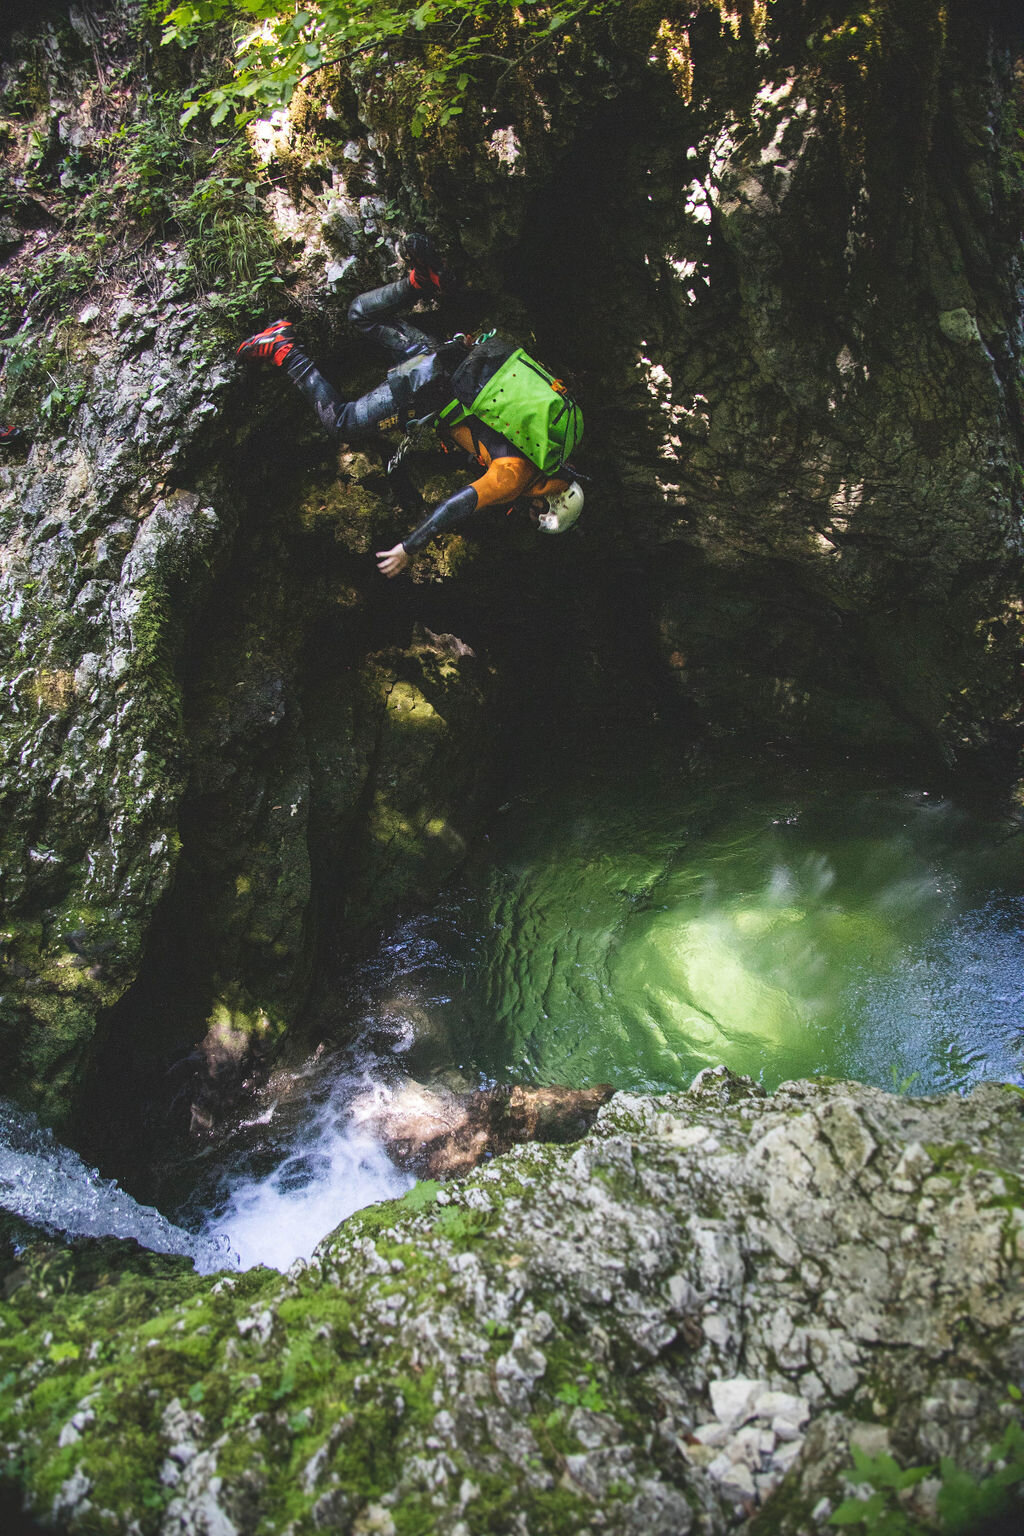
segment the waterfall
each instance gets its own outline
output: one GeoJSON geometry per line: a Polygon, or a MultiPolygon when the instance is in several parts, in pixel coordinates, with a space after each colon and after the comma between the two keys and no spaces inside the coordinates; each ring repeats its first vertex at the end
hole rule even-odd
{"type": "Polygon", "coordinates": [[[152,1207],[140,1205],[112,1180],[103,1178],[71,1150],[59,1143],[34,1117],[8,1102],[0,1099],[0,1207],[34,1225],[70,1237],[114,1237],[132,1239],[153,1252],[188,1256],[199,1273],[208,1274],[221,1269],[237,1269],[239,1260],[226,1238],[213,1233],[197,1236],[174,1224],[152,1207]]]}

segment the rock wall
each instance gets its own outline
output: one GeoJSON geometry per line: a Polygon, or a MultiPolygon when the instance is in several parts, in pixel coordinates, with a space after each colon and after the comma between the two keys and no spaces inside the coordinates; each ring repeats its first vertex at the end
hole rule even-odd
{"type": "MultiPolygon", "coordinates": [[[[620,553],[640,545],[650,565],[661,659],[678,692],[725,721],[756,721],[772,729],[909,749],[924,744],[953,760],[983,745],[1016,751],[1019,696],[1011,671],[1020,636],[1015,594],[1021,547],[1019,26],[1004,6],[730,7],[711,4],[632,7],[536,67],[549,131],[532,132],[528,109],[511,93],[473,121],[478,149],[451,150],[438,218],[443,224],[455,178],[458,237],[470,258],[523,299],[548,348],[579,374],[590,411],[589,464],[597,473],[586,530],[620,553]],[[502,230],[500,246],[484,234],[491,220],[502,230]]],[[[402,163],[406,184],[428,179],[422,152],[413,177],[402,163]]]]}
{"type": "MultiPolygon", "coordinates": [[[[4,396],[30,437],[0,465],[0,639],[7,703],[3,725],[1,1060],[6,1087],[60,1122],[83,1100],[129,1103],[183,1053],[197,1052],[198,1080],[181,1126],[230,1088],[256,1053],[269,1054],[303,1002],[318,946],[364,928],[403,897],[428,890],[460,857],[482,801],[490,751],[483,729],[488,670],[461,641],[425,630],[399,603],[374,614],[369,604],[373,549],[394,541],[396,510],[376,461],[319,444],[291,400],[283,408],[233,361],[233,345],[260,317],[246,315],[230,273],[210,278],[193,259],[183,212],[160,227],[105,204],[81,227],[99,180],[113,177],[130,207],[153,149],[146,125],[168,80],[138,5],[54,14],[34,33],[19,34],[0,83],[7,114],[2,148],[11,185],[2,298],[20,328],[7,346],[4,396]],[[60,372],[35,389],[22,379],[30,353],[60,372]]],[[[209,196],[234,195],[231,176],[212,173],[209,196]]]]}
{"type": "MultiPolygon", "coordinates": [[[[186,95],[211,59],[159,49],[142,7],[115,0],[35,17],[4,63],[2,143],[12,193],[1,211],[5,314],[23,322],[6,351],[5,401],[34,436],[1,467],[4,917],[0,1060],[15,1091],[54,1119],[67,1118],[90,1062],[97,1082],[112,1061],[158,1082],[170,1062],[194,1051],[205,1081],[230,1082],[296,1018],[325,951],[456,865],[499,776],[578,733],[589,742],[660,719],[670,750],[687,750],[697,717],[714,728],[922,758],[1009,771],[1019,742],[1021,419],[1019,32],[1009,6],[898,1],[882,6],[684,4],[612,6],[521,62],[499,59],[455,120],[413,137],[406,101],[420,67],[413,52],[390,81],[370,58],[316,76],[283,119],[256,126],[248,170],[215,138],[182,139],[162,95],[186,95]],[[381,362],[347,336],[342,316],[354,293],[395,275],[398,237],[417,224],[441,239],[465,284],[450,308],[423,323],[444,330],[496,323],[528,341],[572,379],[587,413],[588,512],[572,539],[540,541],[516,527],[445,541],[404,585],[379,582],[371,556],[409,526],[372,456],[325,446],[278,375],[248,375],[230,359],[236,338],[282,308],[346,393],[377,382],[381,362]],[[107,180],[121,187],[129,216],[103,200],[107,180]]],[[[455,481],[421,470],[428,500],[455,481]]]]}
{"type": "Polygon", "coordinates": [[[914,1532],[939,1530],[956,1507],[976,1533],[980,1516],[1015,1498],[1024,1482],[1024,1207],[1019,1176],[1024,1140],[1019,1097],[996,1085],[960,1098],[908,1100],[849,1083],[789,1083],[772,1096],[720,1069],[701,1073],[689,1092],[652,1100],[616,1095],[576,1147],[520,1146],[459,1182],[418,1184],[402,1199],[357,1214],[285,1276],[261,1270],[205,1280],[154,1256],[120,1262],[110,1246],[72,1258],[30,1252],[5,1281],[0,1314],[0,1461],[24,1489],[29,1509],[67,1533],[413,1533],[634,1532],[638,1535],[823,1533],[840,1502],[858,1488],[855,1457],[923,1472],[883,1501],[914,1532]]]}

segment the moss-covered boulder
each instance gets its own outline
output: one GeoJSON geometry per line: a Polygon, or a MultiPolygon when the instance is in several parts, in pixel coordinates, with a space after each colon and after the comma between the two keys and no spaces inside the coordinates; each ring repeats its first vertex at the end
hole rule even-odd
{"type": "Polygon", "coordinates": [[[425,1533],[724,1532],[745,1524],[751,1533],[820,1531],[866,1467],[925,1468],[898,1502],[912,1530],[939,1530],[955,1498],[979,1511],[1013,1498],[1024,1477],[1020,1401],[1024,1356],[1024,1205],[1019,1177],[1024,1129],[1018,1097],[999,1087],[980,1088],[968,1099],[905,1099],[846,1083],[788,1084],[768,1098],[749,1081],[706,1071],[688,1093],[653,1099],[616,1096],[576,1147],[521,1146],[456,1184],[419,1183],[402,1199],[357,1214],[285,1276],[259,1269],[204,1280],[164,1260],[118,1270],[107,1251],[87,1268],[30,1259],[7,1278],[0,1318],[0,1462],[37,1515],[66,1532],[425,1533]]]}

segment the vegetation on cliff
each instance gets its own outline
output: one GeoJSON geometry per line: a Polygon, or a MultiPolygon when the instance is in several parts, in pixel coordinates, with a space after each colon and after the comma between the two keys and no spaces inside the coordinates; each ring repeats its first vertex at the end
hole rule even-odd
{"type": "MultiPolygon", "coordinates": [[[[698,721],[767,738],[1013,773],[1021,741],[1021,48],[1005,6],[929,0],[326,4],[299,9],[253,0],[240,58],[222,0],[176,7],[162,47],[154,10],[117,0],[27,25],[0,73],[2,417],[30,428],[31,442],[0,465],[0,667],[4,676],[0,1064],[5,1084],[56,1122],[89,1112],[104,1151],[210,1127],[231,1088],[294,1024],[326,953],[457,866],[502,777],[586,722],[580,750],[655,722],[681,764],[698,721]],[[282,309],[351,395],[378,381],[380,364],[340,337],[347,301],[396,272],[400,237],[415,224],[436,234],[469,281],[445,322],[514,330],[575,374],[590,423],[588,515],[571,538],[538,556],[528,529],[449,539],[396,595],[375,585],[371,553],[404,517],[371,453],[326,449],[274,376],[252,384],[230,357],[239,333],[282,309]]],[[[963,1102],[902,1102],[850,1086],[796,1085],[767,1100],[752,1085],[706,1078],[690,1096],[616,1101],[579,1149],[525,1148],[450,1189],[429,1184],[340,1228],[308,1268],[207,1281],[172,1262],[35,1248],[7,1266],[0,1316],[0,1461],[42,1518],[76,1533],[395,1532],[636,1531],[821,1529],[859,1486],[868,1518],[942,1530],[957,1486],[994,1502],[1020,1483],[1021,1293],[1020,1105],[998,1088],[963,1102]]]]}
{"type": "Polygon", "coordinates": [[[236,49],[234,76],[206,90],[187,105],[186,121],[207,110],[215,124],[223,121],[232,110],[243,121],[261,110],[288,106],[298,87],[324,68],[356,64],[362,59],[387,76],[401,95],[411,86],[418,97],[409,120],[412,134],[419,137],[427,124],[442,129],[462,112],[467,96],[486,92],[497,64],[503,73],[530,66],[541,49],[551,49],[557,59],[559,42],[576,28],[621,7],[622,0],[563,0],[553,4],[540,0],[404,0],[396,5],[373,0],[332,0],[300,8],[271,0],[188,0],[165,13],[164,41],[191,46],[202,29],[231,17],[249,22],[236,49]]]}

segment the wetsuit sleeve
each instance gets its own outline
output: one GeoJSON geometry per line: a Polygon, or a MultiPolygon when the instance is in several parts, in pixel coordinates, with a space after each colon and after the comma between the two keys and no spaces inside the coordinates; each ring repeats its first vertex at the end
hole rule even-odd
{"type": "Polygon", "coordinates": [[[410,554],[419,553],[436,535],[462,523],[478,508],[478,498],[476,488],[470,484],[441,503],[419,527],[402,541],[404,549],[410,554]]]}

